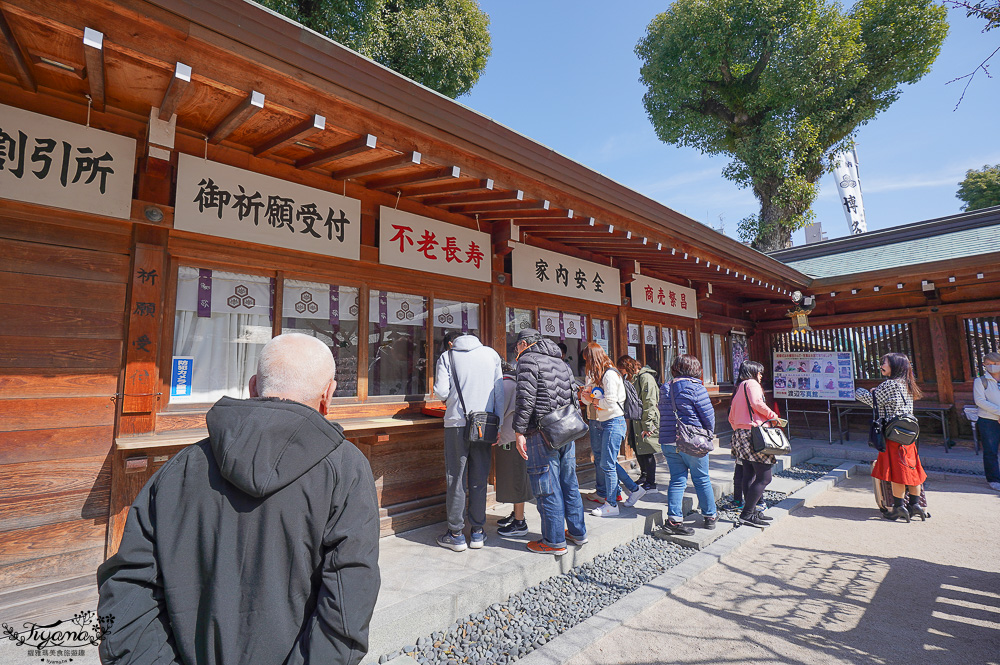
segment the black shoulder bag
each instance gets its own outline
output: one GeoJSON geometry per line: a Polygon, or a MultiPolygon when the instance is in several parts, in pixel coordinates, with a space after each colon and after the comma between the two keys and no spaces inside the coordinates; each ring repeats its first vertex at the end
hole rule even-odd
{"type": "Polygon", "coordinates": [[[553,450],[558,450],[584,436],[589,432],[589,426],[582,416],[580,409],[575,400],[571,399],[570,403],[537,418],[537,426],[543,440],[548,447],[553,450]]]}
{"type": "Polygon", "coordinates": [[[883,435],[882,421],[879,415],[877,404],[877,398],[874,391],[871,393],[873,406],[873,413],[868,440],[868,445],[881,453],[886,450],[885,439],[883,435]]]}
{"type": "MultiPolygon", "coordinates": [[[[790,443],[783,429],[779,427],[774,427],[764,424],[751,427],[751,445],[755,452],[768,455],[788,455],[791,451],[790,443]]],[[[746,382],[743,383],[744,393],[751,421],[755,413],[748,396],[748,388],[746,382]]]]}
{"type": "Polygon", "coordinates": [[[501,419],[494,413],[485,411],[468,413],[461,389],[460,383],[456,377],[455,371],[456,367],[453,352],[449,349],[450,366],[449,371],[465,415],[466,423],[464,432],[465,438],[469,443],[479,443],[494,444],[498,442],[501,419]]]}

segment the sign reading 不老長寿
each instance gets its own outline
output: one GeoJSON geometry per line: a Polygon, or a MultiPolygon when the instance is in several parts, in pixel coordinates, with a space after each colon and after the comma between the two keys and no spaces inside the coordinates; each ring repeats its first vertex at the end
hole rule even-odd
{"type": "Polygon", "coordinates": [[[0,104],[0,197],[84,212],[127,219],[130,215],[136,145],[134,139],[0,104]]]}
{"type": "Polygon", "coordinates": [[[618,269],[527,245],[519,244],[512,250],[512,285],[517,288],[615,305],[621,305],[620,275],[618,269]]]}
{"type": "Polygon", "coordinates": [[[491,282],[491,239],[489,234],[446,223],[422,216],[382,206],[380,210],[380,233],[379,262],[383,264],[438,274],[486,282],[491,282]]]}
{"type": "Polygon", "coordinates": [[[696,293],[693,289],[639,275],[631,284],[632,306],[652,311],[691,318],[697,318],[696,293]]]}
{"type": "Polygon", "coordinates": [[[175,229],[348,259],[358,260],[360,255],[360,201],[336,194],[184,154],[179,154],[174,225],[175,229]]]}

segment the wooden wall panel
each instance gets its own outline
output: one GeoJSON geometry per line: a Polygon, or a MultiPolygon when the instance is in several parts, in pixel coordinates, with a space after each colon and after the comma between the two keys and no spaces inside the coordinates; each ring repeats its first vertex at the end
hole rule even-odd
{"type": "MultiPolygon", "coordinates": [[[[114,401],[108,396],[97,397],[72,398],[8,399],[0,400],[0,432],[25,430],[79,427],[114,424],[114,401]]],[[[110,450],[111,441],[107,443],[110,450]]]]}
{"type": "Polygon", "coordinates": [[[28,462],[0,465],[0,501],[39,495],[89,490],[98,485],[108,483],[109,477],[105,477],[109,470],[105,468],[106,457],[92,457],[56,461],[28,462]]]}
{"type": "MultiPolygon", "coordinates": [[[[6,532],[0,540],[0,580],[3,576],[3,566],[60,555],[69,552],[99,547],[103,550],[107,525],[107,515],[100,519],[83,519],[6,532]]],[[[76,574],[83,572],[78,570],[76,574]]]]}
{"type": "Polygon", "coordinates": [[[95,311],[124,312],[126,286],[124,282],[120,283],[97,281],[82,282],[76,279],[16,273],[3,273],[4,286],[0,293],[0,304],[76,308],[85,306],[95,311]]]}
{"type": "Polygon", "coordinates": [[[83,519],[98,520],[106,520],[110,491],[110,464],[106,464],[90,487],[74,491],[63,491],[0,499],[0,533],[17,529],[23,529],[63,522],[83,519]]]}
{"type": "Polygon", "coordinates": [[[81,308],[67,307],[56,308],[42,306],[22,305],[8,308],[0,322],[0,335],[7,336],[24,335],[28,330],[33,337],[49,337],[79,339],[122,339],[122,318],[120,312],[104,312],[81,308]]]}
{"type": "Polygon", "coordinates": [[[5,336],[0,338],[0,368],[34,368],[71,369],[106,368],[110,370],[120,363],[122,342],[118,339],[65,339],[61,338],[5,336]]]}
{"type": "Polygon", "coordinates": [[[74,373],[62,371],[56,372],[50,371],[27,373],[9,372],[0,377],[0,399],[19,398],[105,396],[109,398],[114,395],[117,387],[117,377],[107,372],[98,370],[99,373],[89,372],[74,373]]]}
{"type": "Polygon", "coordinates": [[[0,588],[8,590],[20,587],[31,586],[79,576],[85,571],[96,573],[96,569],[104,560],[105,549],[102,535],[99,544],[92,544],[87,547],[75,550],[71,547],[66,547],[65,541],[59,541],[65,549],[57,554],[31,559],[8,565],[0,565],[0,588]]]}
{"type": "Polygon", "coordinates": [[[114,434],[113,425],[109,424],[99,426],[25,430],[9,432],[0,432],[0,465],[35,461],[58,460],[104,455],[109,451],[114,434]]]}
{"type": "Polygon", "coordinates": [[[7,240],[0,243],[0,259],[5,271],[38,275],[63,277],[91,281],[119,282],[129,263],[128,255],[115,254],[87,249],[72,248],[28,242],[7,240]]]}
{"type": "Polygon", "coordinates": [[[389,506],[430,495],[441,494],[445,491],[445,471],[443,447],[443,430],[432,432],[406,435],[399,438],[391,437],[388,443],[372,446],[369,460],[375,480],[380,506],[389,506]]]}

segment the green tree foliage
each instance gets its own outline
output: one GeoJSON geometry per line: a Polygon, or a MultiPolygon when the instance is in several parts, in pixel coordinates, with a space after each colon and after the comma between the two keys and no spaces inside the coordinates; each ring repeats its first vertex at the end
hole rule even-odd
{"type": "Polygon", "coordinates": [[[810,222],[819,177],[830,169],[829,156],[849,144],[857,127],[869,121],[899,98],[901,84],[914,82],[928,72],[947,33],[946,10],[931,0],[861,0],[845,13],[839,4],[822,0],[676,0],[665,12],[655,17],[635,51],[642,61],[641,80],[648,88],[643,102],[660,140],[733,157],[723,175],[743,187],[751,187],[760,204],[760,212],[740,222],[741,235],[762,251],[785,247],[793,231],[810,222]]]}
{"type": "Polygon", "coordinates": [[[452,98],[467,94],[478,81],[491,53],[491,42],[488,15],[479,8],[477,0],[256,0],[262,5],[286,16],[424,85],[452,98]]]}
{"type": "Polygon", "coordinates": [[[964,211],[972,211],[994,206],[1000,206],[1000,164],[991,166],[986,164],[981,170],[967,170],[965,179],[960,184],[956,195],[964,204],[960,209],[964,211]]]}

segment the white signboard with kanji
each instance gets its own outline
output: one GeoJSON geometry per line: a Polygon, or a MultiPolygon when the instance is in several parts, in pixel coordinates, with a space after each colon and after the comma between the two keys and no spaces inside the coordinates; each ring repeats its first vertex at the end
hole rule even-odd
{"type": "Polygon", "coordinates": [[[773,352],[773,377],[774,397],[779,398],[787,398],[825,400],[854,400],[854,376],[851,352],[824,351],[826,352],[773,352]]]}
{"type": "Polygon", "coordinates": [[[638,275],[631,284],[632,306],[638,308],[656,312],[691,318],[697,318],[696,292],[692,289],[644,276],[638,275]]]}
{"type": "Polygon", "coordinates": [[[130,217],[135,161],[136,143],[133,139],[5,105],[0,104],[0,197],[25,202],[126,219],[130,217]]]}
{"type": "Polygon", "coordinates": [[[382,206],[380,210],[380,231],[379,260],[381,264],[485,282],[491,282],[491,239],[489,234],[443,222],[430,218],[382,206]]]}
{"type": "Polygon", "coordinates": [[[360,256],[361,205],[359,200],[184,154],[179,154],[174,229],[347,259],[358,260],[360,256]]]}
{"type": "Polygon", "coordinates": [[[512,251],[512,284],[516,288],[615,305],[621,305],[619,270],[611,267],[519,243],[512,251]]]}

